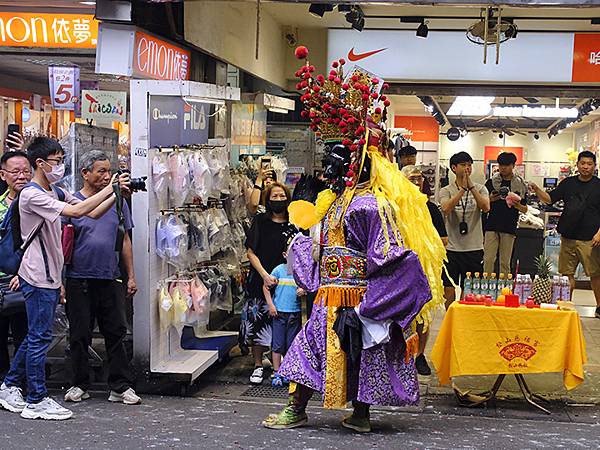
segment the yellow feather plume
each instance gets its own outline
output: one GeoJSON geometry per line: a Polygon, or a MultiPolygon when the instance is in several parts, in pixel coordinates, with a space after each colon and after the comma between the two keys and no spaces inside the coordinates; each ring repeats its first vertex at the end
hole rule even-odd
{"type": "Polygon", "coordinates": [[[444,292],[441,276],[446,255],[445,248],[432,222],[430,214],[426,204],[428,198],[401,173],[397,166],[381,155],[379,151],[369,148],[368,153],[371,159],[371,189],[377,200],[382,221],[389,225],[383,227],[388,249],[390,240],[389,232],[393,232],[397,240],[401,240],[405,246],[416,253],[427,276],[432,294],[432,299],[424,307],[415,321],[423,324],[426,331],[433,318],[433,313],[445,303],[444,292]]]}

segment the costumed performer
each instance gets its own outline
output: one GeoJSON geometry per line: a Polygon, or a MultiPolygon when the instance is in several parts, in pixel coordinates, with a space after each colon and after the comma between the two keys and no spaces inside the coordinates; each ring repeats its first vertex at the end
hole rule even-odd
{"type": "MultiPolygon", "coordinates": [[[[387,87],[381,80],[357,67],[344,77],[344,59],[333,62],[329,76],[313,76],[314,67],[307,62],[296,74],[301,80],[296,87],[305,91],[301,98],[305,106],[302,115],[311,119],[311,127],[325,143],[324,174],[331,188],[319,193],[315,206],[303,200],[292,203],[289,208],[290,220],[303,229],[310,229],[313,238],[298,234],[287,251],[297,285],[310,292],[317,292],[311,316],[292,344],[280,368],[280,374],[291,380],[289,404],[278,414],[269,415],[262,423],[267,428],[282,429],[300,426],[308,422],[305,408],[314,391],[322,392],[324,407],[342,409],[352,400],[354,413],[343,420],[343,426],[361,432],[371,431],[369,405],[401,406],[418,404],[419,386],[414,360],[418,347],[415,323],[429,324],[432,311],[444,304],[441,274],[445,252],[443,245],[431,222],[425,196],[384,156],[388,146],[383,128],[388,100],[381,92],[387,87]]],[[[309,50],[300,46],[295,53],[300,60],[306,58],[309,50]]]]}

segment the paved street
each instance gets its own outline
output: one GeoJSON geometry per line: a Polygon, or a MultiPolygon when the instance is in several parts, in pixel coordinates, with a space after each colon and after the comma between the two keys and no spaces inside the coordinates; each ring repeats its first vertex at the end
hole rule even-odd
{"type": "Polygon", "coordinates": [[[571,407],[566,409],[555,405],[556,413],[548,416],[534,412],[520,402],[506,402],[493,409],[468,410],[456,408],[452,397],[427,397],[419,407],[397,411],[379,410],[373,412],[374,433],[359,436],[339,426],[343,412],[323,410],[315,401],[309,408],[309,424],[303,428],[287,431],[265,430],[259,424],[264,416],[279,409],[285,400],[244,397],[240,394],[249,386],[231,385],[208,385],[193,398],[146,396],[141,406],[126,406],[105,401],[104,394],[96,393],[91,400],[73,406],[75,417],[67,422],[29,421],[1,410],[0,449],[130,449],[149,448],[256,449],[265,448],[284,449],[363,449],[368,448],[453,449],[487,448],[492,449],[599,448],[600,420],[597,408],[571,407]]]}

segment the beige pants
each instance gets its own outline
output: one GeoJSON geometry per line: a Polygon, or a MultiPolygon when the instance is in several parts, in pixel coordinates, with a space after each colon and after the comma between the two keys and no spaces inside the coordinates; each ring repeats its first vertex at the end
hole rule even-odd
{"type": "Polygon", "coordinates": [[[499,249],[500,258],[499,265],[500,273],[506,274],[511,273],[511,268],[510,266],[513,248],[514,243],[516,236],[511,234],[491,231],[485,232],[484,247],[484,272],[490,274],[494,271],[494,267],[499,249]]]}

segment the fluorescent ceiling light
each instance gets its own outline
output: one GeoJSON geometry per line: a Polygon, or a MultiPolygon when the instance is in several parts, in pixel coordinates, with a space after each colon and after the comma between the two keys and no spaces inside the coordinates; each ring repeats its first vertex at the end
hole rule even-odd
{"type": "Polygon", "coordinates": [[[83,5],[94,6],[96,3],[96,1],[80,1],[79,3],[83,5]]]}
{"type": "Polygon", "coordinates": [[[192,103],[206,103],[220,105],[224,105],[225,101],[222,99],[210,98],[191,96],[185,96],[183,97],[184,101],[192,103]]]}

